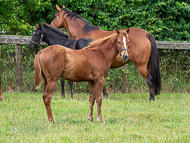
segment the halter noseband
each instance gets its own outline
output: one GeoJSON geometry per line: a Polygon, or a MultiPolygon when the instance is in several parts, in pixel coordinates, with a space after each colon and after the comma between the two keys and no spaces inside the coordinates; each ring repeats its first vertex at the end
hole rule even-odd
{"type": "Polygon", "coordinates": [[[39,41],[40,42],[35,42],[31,39],[30,41],[35,44],[38,45],[42,42],[43,34],[43,30],[42,32],[41,37],[39,41]]]}

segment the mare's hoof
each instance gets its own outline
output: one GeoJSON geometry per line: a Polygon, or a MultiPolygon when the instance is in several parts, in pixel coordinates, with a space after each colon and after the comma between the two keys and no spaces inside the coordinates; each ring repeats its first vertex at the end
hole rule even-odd
{"type": "Polygon", "coordinates": [[[1,101],[4,101],[4,98],[1,98],[1,101]]]}

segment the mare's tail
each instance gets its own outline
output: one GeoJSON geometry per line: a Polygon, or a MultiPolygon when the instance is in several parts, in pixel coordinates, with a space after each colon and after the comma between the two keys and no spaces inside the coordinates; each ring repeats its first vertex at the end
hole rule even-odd
{"type": "Polygon", "coordinates": [[[42,84],[41,77],[41,72],[40,59],[39,60],[40,53],[39,53],[35,56],[34,65],[35,72],[34,85],[36,89],[37,89],[41,87],[41,82],[42,84]]]}
{"type": "Polygon", "coordinates": [[[159,65],[158,51],[155,39],[153,35],[151,34],[146,34],[146,35],[149,40],[151,44],[151,53],[149,58],[148,67],[147,67],[149,72],[150,72],[152,84],[154,89],[155,95],[160,94],[161,86],[161,79],[159,65]]]}

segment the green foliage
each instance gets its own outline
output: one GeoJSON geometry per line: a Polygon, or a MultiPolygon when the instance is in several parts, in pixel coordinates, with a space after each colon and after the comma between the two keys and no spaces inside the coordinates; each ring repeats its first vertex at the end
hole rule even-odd
{"type": "Polygon", "coordinates": [[[1,16],[0,19],[2,26],[2,31],[6,31],[6,34],[11,34],[32,35],[32,29],[35,25],[37,21],[38,23],[45,22],[49,23],[53,20],[53,16],[56,11],[55,5],[57,4],[61,7],[64,5],[70,10],[76,13],[82,17],[90,22],[91,24],[96,25],[105,30],[115,30],[116,26],[117,28],[122,29],[129,27],[136,27],[144,29],[151,33],[155,36],[157,40],[176,41],[190,41],[190,8],[189,1],[185,1],[165,0],[162,1],[158,0],[124,0],[114,0],[110,1],[106,0],[96,0],[98,1],[90,0],[86,1],[70,0],[30,0],[26,1],[22,0],[18,1],[12,0],[7,1],[0,1],[0,12],[1,16]]]}

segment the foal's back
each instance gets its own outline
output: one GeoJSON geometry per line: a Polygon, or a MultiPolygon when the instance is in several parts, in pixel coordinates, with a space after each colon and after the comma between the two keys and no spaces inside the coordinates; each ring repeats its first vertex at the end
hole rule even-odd
{"type": "Polygon", "coordinates": [[[39,51],[40,57],[40,63],[44,63],[41,66],[43,71],[46,70],[44,73],[46,74],[47,73],[46,77],[50,76],[56,77],[57,75],[57,78],[61,76],[64,79],[72,81],[87,81],[94,80],[93,78],[95,74],[107,74],[101,71],[105,70],[106,71],[109,67],[110,66],[103,62],[105,62],[100,54],[98,54],[98,49],[95,48],[87,49],[76,50],[70,49],[60,45],[53,45],[43,49],[40,53],[39,51]],[[47,67],[55,70],[51,70],[51,73],[49,72],[50,70],[47,69],[47,67]],[[59,73],[61,74],[56,74],[59,73]]]}

